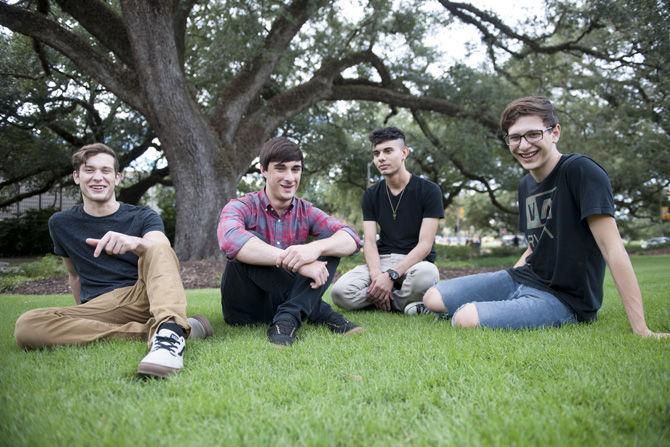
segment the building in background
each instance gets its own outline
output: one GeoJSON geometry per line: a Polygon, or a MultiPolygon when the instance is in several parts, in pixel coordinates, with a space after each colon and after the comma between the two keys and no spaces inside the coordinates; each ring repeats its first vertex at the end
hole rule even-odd
{"type": "MultiPolygon", "coordinates": [[[[47,208],[55,208],[59,210],[68,209],[80,202],[80,196],[78,187],[74,186],[66,187],[57,186],[44,193],[24,199],[16,203],[0,209],[0,220],[10,218],[19,217],[28,210],[34,209],[39,210],[47,208]]],[[[20,190],[16,193],[24,192],[23,187],[17,186],[20,190]]]]}

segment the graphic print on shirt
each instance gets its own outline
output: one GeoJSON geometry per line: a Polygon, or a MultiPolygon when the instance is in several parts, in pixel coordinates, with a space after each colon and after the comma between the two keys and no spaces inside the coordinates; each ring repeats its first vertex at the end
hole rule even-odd
{"type": "Polygon", "coordinates": [[[541,237],[545,234],[553,240],[554,236],[547,226],[548,221],[552,219],[552,199],[553,193],[557,188],[555,187],[551,189],[528,197],[527,196],[525,206],[527,242],[529,246],[534,250],[541,237]]]}

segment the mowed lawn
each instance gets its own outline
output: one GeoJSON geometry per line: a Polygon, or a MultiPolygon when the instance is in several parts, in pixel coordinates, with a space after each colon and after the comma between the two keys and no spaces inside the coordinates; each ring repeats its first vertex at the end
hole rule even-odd
{"type": "MultiPolygon", "coordinates": [[[[431,316],[408,317],[371,312],[347,313],[348,317],[367,328],[362,336],[346,338],[334,335],[322,327],[304,326],[294,347],[279,350],[266,342],[265,327],[236,328],[223,325],[217,289],[189,291],[189,313],[205,313],[216,328],[214,338],[188,343],[183,373],[164,381],[140,380],[133,374],[147,347],[142,341],[105,341],[82,347],[67,347],[27,353],[17,349],[13,337],[14,320],[24,311],[38,307],[70,304],[70,296],[0,296],[0,445],[17,446],[167,445],[194,446],[225,445],[587,445],[670,445],[670,340],[643,339],[632,334],[610,277],[606,278],[605,303],[597,323],[534,331],[457,330],[431,316]]],[[[652,329],[670,331],[670,256],[633,258],[643,292],[648,322],[652,329]]]]}

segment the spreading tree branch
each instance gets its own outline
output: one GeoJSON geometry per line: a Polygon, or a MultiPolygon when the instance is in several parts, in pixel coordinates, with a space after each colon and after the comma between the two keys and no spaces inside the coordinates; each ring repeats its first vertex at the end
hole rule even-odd
{"type": "Polygon", "coordinates": [[[115,57],[131,68],[134,67],[130,45],[126,28],[122,19],[119,15],[103,2],[99,0],[56,0],[56,2],[64,12],[68,13],[80,24],[100,43],[106,48],[113,53],[115,57]]]}
{"type": "MultiPolygon", "coordinates": [[[[609,62],[617,62],[623,65],[649,65],[644,62],[636,62],[631,59],[635,54],[626,54],[615,57],[592,46],[586,46],[579,43],[594,31],[605,26],[596,19],[591,20],[578,36],[573,39],[552,45],[544,45],[540,42],[548,36],[533,37],[517,32],[505,24],[497,17],[468,4],[443,0],[438,1],[452,14],[465,23],[475,26],[483,36],[483,40],[502,49],[514,57],[520,59],[534,53],[553,54],[561,52],[584,54],[609,62]],[[502,41],[501,36],[521,42],[526,46],[520,51],[515,51],[502,41]],[[495,34],[488,29],[489,24],[501,34],[495,34]]],[[[560,26],[562,22],[559,21],[556,27],[560,26]]],[[[556,30],[549,35],[556,34],[556,30]]]]}
{"type": "Polygon", "coordinates": [[[359,100],[379,102],[393,106],[411,109],[436,112],[447,116],[471,119],[481,124],[494,133],[498,132],[498,122],[484,110],[474,111],[466,110],[459,106],[446,100],[432,97],[420,97],[380,86],[367,83],[358,83],[348,82],[332,86],[332,92],[326,99],[333,100],[359,100]]]}
{"type": "Polygon", "coordinates": [[[119,165],[121,170],[122,170],[135,160],[144,154],[149,148],[155,146],[152,142],[156,135],[151,131],[149,131],[142,141],[142,143],[134,147],[130,150],[122,154],[119,158],[119,165]]]}
{"type": "Polygon", "coordinates": [[[308,81],[275,96],[268,100],[264,108],[260,108],[253,113],[242,123],[235,139],[235,147],[244,148],[249,152],[245,154],[245,159],[250,157],[251,152],[270,136],[280,125],[291,117],[311,106],[320,100],[328,99],[331,94],[335,78],[339,77],[341,72],[347,68],[358,64],[372,61],[375,57],[371,51],[364,51],[351,54],[341,59],[324,61],[321,66],[308,81]]]}
{"type": "Polygon", "coordinates": [[[96,79],[108,89],[136,109],[142,112],[146,110],[143,99],[143,95],[134,73],[115,64],[91,46],[85,39],[62,27],[57,23],[40,15],[24,9],[0,3],[0,24],[15,32],[37,39],[60,52],[73,61],[81,71],[96,79]]]}
{"type": "Polygon", "coordinates": [[[187,27],[188,18],[193,8],[198,0],[181,0],[179,3],[175,12],[174,21],[174,35],[178,53],[179,55],[180,66],[183,66],[184,62],[185,54],[186,26],[187,27]]]}
{"type": "Polygon", "coordinates": [[[166,178],[169,174],[169,167],[164,167],[166,168],[157,169],[151,172],[149,176],[143,178],[131,186],[120,189],[117,195],[117,200],[126,203],[137,204],[143,195],[152,187],[158,184],[170,184],[170,182],[166,182],[166,178]]]}
{"type": "Polygon", "coordinates": [[[228,85],[220,97],[219,101],[214,113],[215,126],[222,140],[228,143],[232,142],[241,120],[247,111],[249,106],[259,94],[269,79],[277,64],[288,48],[292,40],[304,24],[326,1],[322,0],[295,0],[285,8],[278,15],[265,39],[263,47],[253,59],[244,64],[244,68],[228,85]]]}
{"type": "Polygon", "coordinates": [[[42,194],[50,190],[53,186],[55,182],[55,179],[51,179],[39,187],[16,195],[9,198],[0,200],[0,209],[21,201],[27,198],[32,197],[36,195],[42,194]]]}
{"type": "Polygon", "coordinates": [[[466,179],[478,181],[484,186],[491,202],[495,207],[508,214],[517,214],[517,211],[506,206],[499,202],[495,194],[495,190],[490,185],[489,180],[468,170],[462,162],[456,158],[452,152],[445,149],[426,121],[416,110],[412,110],[412,115],[426,137],[435,148],[445,153],[451,162],[466,179]]]}

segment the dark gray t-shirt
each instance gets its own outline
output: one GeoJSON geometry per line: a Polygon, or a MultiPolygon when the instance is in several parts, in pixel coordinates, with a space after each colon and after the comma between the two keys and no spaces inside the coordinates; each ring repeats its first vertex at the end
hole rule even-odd
{"type": "MultiPolygon", "coordinates": [[[[380,236],[377,244],[379,254],[407,254],[417,245],[421,226],[423,218],[444,218],[444,212],[441,189],[434,183],[416,176],[412,175],[401,197],[388,194],[385,179],[367,189],[363,195],[362,204],[363,216],[365,221],[376,221],[380,228],[380,236]],[[388,197],[397,211],[396,220],[393,220],[391,205],[388,197]]],[[[436,256],[433,243],[433,247],[426,258],[427,261],[433,262],[436,256]]]]}
{"type": "Polygon", "coordinates": [[[147,207],[142,207],[121,203],[119,209],[109,216],[99,217],[88,215],[80,204],[70,209],[55,213],[49,220],[48,224],[51,237],[54,243],[54,253],[59,256],[69,258],[80,277],[81,289],[81,302],[83,303],[102,294],[121,287],[131,286],[137,281],[138,275],[137,267],[138,257],[132,253],[114,256],[108,255],[103,251],[97,259],[93,257],[95,247],[86,244],[85,239],[90,238],[101,239],[109,230],[141,238],[150,231],[164,231],[162,220],[154,211],[147,207]]]}
{"type": "Polygon", "coordinates": [[[602,303],[605,262],[585,218],[594,215],[614,215],[612,188],[606,170],[589,158],[576,154],[562,156],[558,164],[545,180],[538,184],[529,174],[523,178],[518,189],[520,216],[519,227],[524,232],[532,251],[524,266],[508,270],[515,280],[526,285],[550,292],[573,310],[579,321],[594,321],[602,303]]]}

